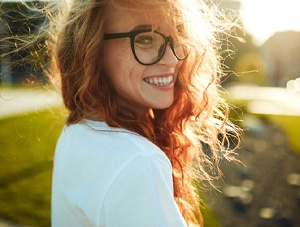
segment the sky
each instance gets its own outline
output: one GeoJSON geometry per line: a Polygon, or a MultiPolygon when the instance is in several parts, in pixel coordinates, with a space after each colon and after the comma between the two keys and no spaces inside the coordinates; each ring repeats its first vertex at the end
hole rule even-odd
{"type": "Polygon", "coordinates": [[[246,31],[252,35],[255,43],[258,45],[262,44],[277,31],[282,31],[293,30],[300,31],[300,0],[241,0],[241,14],[242,18],[246,31]]]}

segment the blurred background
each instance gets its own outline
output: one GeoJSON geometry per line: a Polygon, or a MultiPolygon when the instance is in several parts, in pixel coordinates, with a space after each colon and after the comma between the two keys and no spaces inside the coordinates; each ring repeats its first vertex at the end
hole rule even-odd
{"type": "MultiPolygon", "coordinates": [[[[300,226],[300,74],[300,2],[296,0],[214,0],[219,8],[234,19],[239,19],[243,29],[234,31],[240,38],[229,37],[229,42],[223,43],[220,50],[225,59],[224,70],[228,72],[228,77],[224,79],[220,93],[232,106],[230,119],[244,129],[242,145],[236,152],[241,163],[221,162],[221,168],[224,174],[223,180],[216,181],[217,191],[204,183],[200,192],[205,204],[202,208],[206,226],[246,226],[300,226]]],[[[66,114],[59,93],[50,86],[40,66],[31,63],[27,59],[36,57],[33,50],[38,51],[44,40],[40,40],[26,48],[8,55],[4,55],[19,45],[18,40],[11,42],[11,35],[23,36],[38,29],[44,18],[15,0],[0,0],[0,131],[0,226],[50,226],[50,203],[52,158],[57,138],[64,124],[66,114]]],[[[47,1],[28,1],[28,3],[41,8],[47,1]]]]}

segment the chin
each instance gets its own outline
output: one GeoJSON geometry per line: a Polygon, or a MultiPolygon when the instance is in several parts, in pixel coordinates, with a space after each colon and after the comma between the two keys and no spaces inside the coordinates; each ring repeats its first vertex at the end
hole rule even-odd
{"type": "Polygon", "coordinates": [[[172,102],[170,102],[158,105],[151,107],[154,109],[166,109],[170,107],[172,105],[173,101],[172,99],[172,102]]]}

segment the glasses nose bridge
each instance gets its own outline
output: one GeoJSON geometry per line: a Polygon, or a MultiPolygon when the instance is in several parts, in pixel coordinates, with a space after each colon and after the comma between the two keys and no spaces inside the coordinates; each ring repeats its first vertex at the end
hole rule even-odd
{"type": "Polygon", "coordinates": [[[159,53],[160,57],[157,59],[157,63],[159,61],[164,61],[161,63],[173,65],[177,64],[178,60],[179,60],[176,54],[174,49],[173,38],[170,36],[164,36],[164,41],[165,39],[164,45],[161,46],[159,53]],[[168,50],[167,51],[168,46],[168,44],[170,49],[168,50]],[[163,59],[165,60],[162,60],[163,59]]]}
{"type": "Polygon", "coordinates": [[[165,41],[165,47],[163,55],[164,55],[168,45],[168,43],[170,47],[172,51],[172,52],[177,59],[177,56],[174,49],[173,38],[170,36],[166,36],[164,37],[165,41]]]}
{"type": "Polygon", "coordinates": [[[172,50],[173,43],[173,40],[171,36],[166,36],[165,38],[164,36],[165,42],[165,43],[166,48],[169,43],[170,46],[172,50]]]}

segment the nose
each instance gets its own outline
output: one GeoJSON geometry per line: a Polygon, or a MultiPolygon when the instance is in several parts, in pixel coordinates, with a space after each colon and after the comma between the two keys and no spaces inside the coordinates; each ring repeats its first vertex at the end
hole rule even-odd
{"type": "Polygon", "coordinates": [[[175,55],[170,45],[170,43],[168,43],[166,47],[165,52],[162,57],[158,63],[158,64],[162,64],[167,65],[172,67],[177,65],[178,61],[179,61],[175,55]]]}

